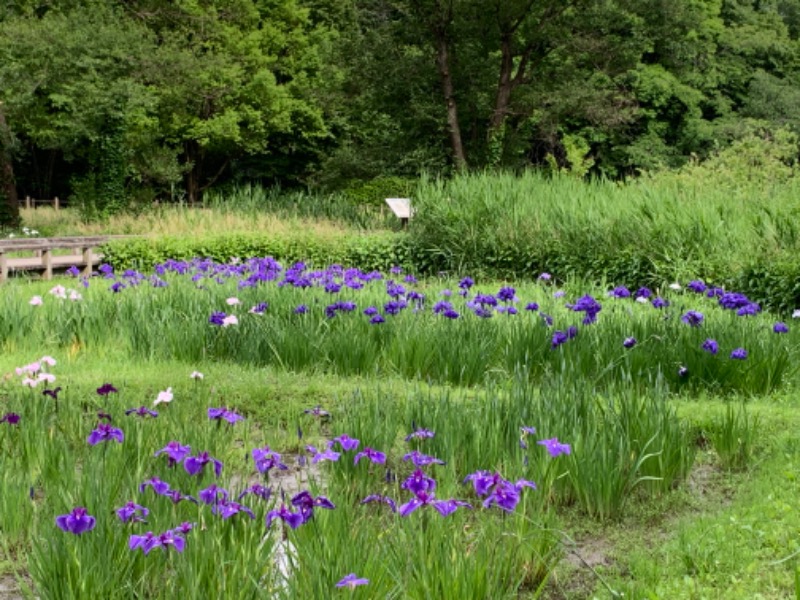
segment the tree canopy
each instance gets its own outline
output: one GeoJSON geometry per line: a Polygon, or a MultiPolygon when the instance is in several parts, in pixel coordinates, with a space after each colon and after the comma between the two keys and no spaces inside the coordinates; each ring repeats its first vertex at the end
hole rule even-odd
{"type": "Polygon", "coordinates": [[[382,176],[408,176],[473,168],[542,166],[619,178],[700,159],[753,133],[768,139],[785,130],[800,134],[800,0],[292,0],[14,0],[0,8],[0,195],[72,196],[94,214],[114,212],[138,200],[198,200],[209,185],[233,181],[258,181],[268,184],[338,187],[382,176]]]}

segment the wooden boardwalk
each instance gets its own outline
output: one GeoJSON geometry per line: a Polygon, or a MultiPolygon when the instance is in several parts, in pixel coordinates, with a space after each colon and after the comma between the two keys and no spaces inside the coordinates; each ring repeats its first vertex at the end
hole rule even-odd
{"type": "Polygon", "coordinates": [[[43,279],[52,279],[54,269],[62,270],[74,266],[80,268],[83,275],[89,277],[94,267],[102,262],[102,256],[97,252],[97,248],[110,240],[136,236],[89,236],[85,237],[69,237],[6,239],[0,239],[0,282],[6,281],[10,272],[23,271],[41,271],[43,279]],[[70,250],[72,254],[64,255],[54,255],[53,251],[70,250]],[[19,253],[32,253],[34,256],[8,256],[19,253]]]}

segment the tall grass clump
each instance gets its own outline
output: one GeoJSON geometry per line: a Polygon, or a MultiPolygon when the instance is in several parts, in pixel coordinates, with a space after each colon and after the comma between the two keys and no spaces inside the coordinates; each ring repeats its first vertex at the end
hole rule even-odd
{"type": "Polygon", "coordinates": [[[677,278],[702,277],[730,287],[743,282],[746,270],[760,267],[780,281],[770,289],[758,284],[750,290],[758,299],[786,311],[800,304],[800,294],[786,270],[797,273],[800,241],[797,218],[800,213],[800,182],[789,177],[776,186],[762,186],[760,180],[741,181],[734,191],[697,172],[694,178],[664,174],[626,184],[600,180],[584,181],[568,176],[526,172],[518,175],[507,173],[480,173],[457,176],[448,180],[423,180],[417,188],[416,214],[411,231],[418,246],[426,250],[435,269],[458,273],[486,273],[503,277],[520,277],[547,271],[564,278],[577,276],[626,284],[655,286],[677,278]],[[780,261],[783,275],[765,266],[780,261]]]}

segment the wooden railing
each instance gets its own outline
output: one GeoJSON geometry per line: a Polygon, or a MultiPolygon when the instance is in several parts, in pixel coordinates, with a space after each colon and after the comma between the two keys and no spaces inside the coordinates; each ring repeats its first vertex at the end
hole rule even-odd
{"type": "Polygon", "coordinates": [[[27,196],[23,199],[18,200],[21,208],[30,209],[34,209],[40,206],[52,206],[57,212],[61,207],[61,201],[57,196],[52,199],[37,199],[27,196]]]}
{"type": "Polygon", "coordinates": [[[111,239],[128,237],[132,236],[92,236],[90,237],[31,238],[21,239],[0,239],[0,282],[7,280],[10,271],[41,271],[43,279],[52,279],[54,269],[66,269],[72,266],[76,266],[81,269],[83,275],[90,276],[94,266],[102,263],[102,256],[96,252],[97,248],[111,239]],[[53,252],[58,250],[71,250],[75,252],[68,255],[54,255],[53,252]],[[35,256],[24,257],[10,256],[10,254],[31,253],[35,256]]]}

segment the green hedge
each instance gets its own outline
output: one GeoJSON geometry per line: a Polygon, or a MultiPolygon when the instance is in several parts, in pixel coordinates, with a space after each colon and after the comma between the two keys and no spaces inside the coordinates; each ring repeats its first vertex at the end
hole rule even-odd
{"type": "Polygon", "coordinates": [[[411,267],[415,262],[410,239],[407,234],[374,233],[360,235],[327,237],[317,237],[305,234],[274,236],[259,234],[230,234],[192,239],[175,237],[129,239],[112,241],[100,248],[105,260],[118,271],[131,268],[148,269],[169,259],[186,260],[197,257],[213,259],[222,262],[253,257],[271,256],[285,265],[302,260],[320,267],[336,264],[358,267],[365,270],[387,270],[395,265],[411,267]]]}

